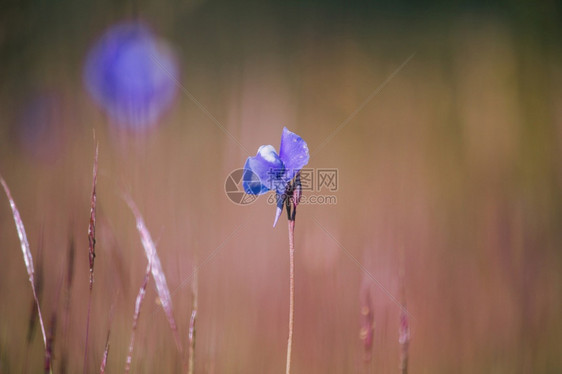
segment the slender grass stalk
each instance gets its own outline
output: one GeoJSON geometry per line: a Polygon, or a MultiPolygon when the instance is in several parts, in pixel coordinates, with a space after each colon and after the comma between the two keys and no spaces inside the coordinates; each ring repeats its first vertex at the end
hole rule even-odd
{"type": "Polygon", "coordinates": [[[108,331],[106,341],[105,348],[103,356],[100,367],[100,374],[104,374],[107,363],[108,356],[110,344],[110,329],[108,329],[108,331]]]}
{"type": "MultiPolygon", "coordinates": [[[[44,229],[42,228],[36,257],[37,259],[36,266],[37,264],[37,271],[35,275],[35,284],[38,300],[41,301],[42,297],[44,273],[44,260],[43,251],[44,233],[44,229]]],[[[29,350],[31,345],[35,330],[37,319],[37,311],[35,299],[31,299],[30,314],[28,326],[28,330],[26,342],[26,355],[30,354],[29,350]]],[[[24,360],[23,366],[22,373],[28,373],[28,368],[29,360],[24,360]]]]}
{"type": "Polygon", "coordinates": [[[137,229],[149,263],[151,271],[156,287],[157,292],[163,309],[166,315],[175,340],[177,350],[181,353],[183,350],[176,323],[174,319],[171,296],[158,254],[156,248],[142,216],[136,205],[130,196],[124,195],[125,200],[135,217],[137,229]]]}
{"type": "Polygon", "coordinates": [[[410,339],[410,333],[408,315],[407,311],[404,307],[401,311],[400,318],[399,341],[401,347],[400,358],[400,364],[399,366],[401,374],[408,374],[408,354],[410,339]]]}
{"type": "Polygon", "coordinates": [[[188,338],[189,336],[189,351],[188,370],[188,374],[194,374],[194,364],[195,356],[194,358],[196,339],[196,322],[198,310],[198,270],[194,264],[193,279],[192,286],[193,304],[191,316],[190,320],[189,331],[188,338]]]}
{"type": "Polygon", "coordinates": [[[83,373],[86,374],[87,370],[88,346],[89,330],[92,296],[92,292],[94,280],[94,270],[95,248],[96,241],[95,238],[96,212],[96,203],[97,199],[96,192],[96,188],[98,165],[98,157],[99,143],[96,146],[93,169],[92,196],[91,197],[90,216],[88,232],[89,250],[89,270],[90,274],[89,281],[89,291],[87,315],[85,344],[83,366],[83,373]]]}
{"type": "Polygon", "coordinates": [[[37,310],[41,328],[45,349],[47,349],[47,340],[44,323],[38,298],[35,286],[35,282],[33,260],[29,244],[20,214],[12,197],[9,189],[3,177],[0,174],[0,181],[8,198],[12,211],[19,238],[24,259],[35,302],[37,306],[37,310]]]}
{"type": "Polygon", "coordinates": [[[90,287],[90,290],[88,300],[87,314],[86,329],[85,345],[83,363],[83,374],[87,374],[87,363],[88,351],[89,329],[89,325],[91,310],[92,293],[92,289],[90,287]]]}
{"type": "Polygon", "coordinates": [[[53,360],[55,348],[55,341],[58,317],[57,315],[59,302],[64,282],[64,275],[61,275],[58,282],[55,300],[51,317],[50,323],[50,327],[48,332],[47,341],[47,345],[45,353],[44,365],[44,369],[45,373],[53,374],[53,360]]]}
{"type": "MultiPolygon", "coordinates": [[[[44,230],[42,229],[36,257],[37,259],[37,270],[35,276],[35,285],[38,298],[41,302],[43,288],[44,272],[43,240],[44,236],[44,230]]],[[[31,344],[34,333],[37,320],[37,311],[34,299],[30,306],[30,314],[28,326],[28,330],[26,344],[26,352],[30,351],[29,350],[29,345],[31,344]]],[[[27,372],[26,367],[27,361],[24,364],[24,372],[27,372]]]]}
{"type": "Polygon", "coordinates": [[[139,290],[136,300],[135,305],[135,309],[133,317],[133,321],[132,330],[129,347],[128,354],[126,360],[125,373],[129,373],[132,360],[132,356],[134,348],[135,337],[138,320],[140,314],[140,310],[146,291],[150,275],[151,268],[151,264],[150,260],[149,260],[143,282],[139,290]]]}
{"type": "Polygon", "coordinates": [[[96,146],[93,169],[92,196],[91,194],[90,218],[88,230],[89,252],[89,266],[90,272],[89,285],[91,291],[94,281],[94,271],[95,249],[96,241],[95,237],[96,219],[96,204],[97,200],[96,189],[98,166],[98,159],[99,143],[96,146]]]}
{"type": "Polygon", "coordinates": [[[71,236],[69,242],[69,248],[67,258],[66,288],[64,299],[64,306],[63,335],[63,339],[61,352],[60,369],[60,374],[66,374],[67,370],[68,356],[68,335],[70,320],[71,292],[74,274],[75,245],[73,236],[71,236]]]}
{"type": "Polygon", "coordinates": [[[109,321],[108,325],[109,325],[107,333],[105,348],[104,352],[100,366],[100,374],[106,373],[105,372],[105,371],[107,364],[108,356],[110,345],[110,339],[111,327],[113,319],[115,308],[115,304],[117,294],[118,296],[118,291],[114,297],[110,310],[109,321]]]}
{"type": "Polygon", "coordinates": [[[51,324],[48,335],[47,340],[47,344],[45,354],[44,369],[45,373],[52,373],[52,363],[54,347],[54,341],[57,321],[56,310],[51,317],[51,324]]]}
{"type": "Polygon", "coordinates": [[[401,374],[408,374],[408,355],[410,339],[410,331],[408,313],[406,305],[405,278],[404,250],[401,246],[400,251],[400,262],[399,277],[401,285],[401,291],[402,305],[400,313],[399,342],[401,347],[399,368],[401,374]]]}

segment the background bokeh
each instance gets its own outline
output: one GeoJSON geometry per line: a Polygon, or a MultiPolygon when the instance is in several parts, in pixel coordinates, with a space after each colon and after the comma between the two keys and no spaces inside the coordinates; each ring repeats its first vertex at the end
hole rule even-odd
{"type": "MultiPolygon", "coordinates": [[[[172,294],[175,315],[185,347],[192,305],[191,278],[194,266],[200,266],[196,358],[197,373],[273,373],[284,369],[288,321],[288,243],[285,219],[273,230],[274,208],[262,197],[249,206],[235,206],[224,194],[225,178],[262,144],[278,145],[283,125],[302,136],[309,143],[311,168],[338,168],[337,205],[301,205],[296,224],[296,299],[293,373],[398,372],[400,349],[398,338],[400,308],[384,290],[409,307],[411,335],[409,354],[410,373],[554,373],[562,371],[562,88],[561,7],[557,1],[440,2],[348,3],[313,1],[264,2],[194,1],[154,2],[23,1],[2,4],[0,14],[0,171],[10,187],[26,228],[41,283],[41,303],[48,330],[55,315],[54,373],[82,371],[88,298],[88,223],[95,138],[99,143],[98,215],[96,256],[87,372],[98,372],[107,333],[111,329],[108,372],[123,371],[130,334],[135,298],[144,276],[146,260],[132,214],[120,196],[126,190],[137,203],[155,240],[172,294]],[[120,129],[89,96],[83,76],[86,54],[109,26],[124,20],[141,20],[173,48],[179,68],[177,98],[155,126],[141,133],[120,129]],[[370,298],[376,326],[370,361],[360,339],[361,307],[370,298]],[[73,264],[74,276],[70,290],[67,283],[68,264],[73,264]],[[72,242],[75,249],[74,262],[69,261],[72,242]]],[[[41,372],[43,365],[43,344],[37,325],[28,343],[32,296],[7,198],[0,192],[0,373],[41,372]]],[[[178,353],[151,279],[140,317],[132,371],[143,373],[183,371],[182,355],[178,353]]]]}

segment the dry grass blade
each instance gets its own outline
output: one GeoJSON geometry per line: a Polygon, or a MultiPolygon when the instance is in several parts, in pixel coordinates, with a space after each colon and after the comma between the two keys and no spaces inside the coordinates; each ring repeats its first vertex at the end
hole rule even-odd
{"type": "Polygon", "coordinates": [[[400,370],[401,374],[408,374],[408,353],[410,338],[410,332],[408,314],[404,309],[402,309],[400,315],[399,341],[401,347],[400,358],[400,370]]]}
{"type": "Polygon", "coordinates": [[[74,269],[75,247],[73,238],[71,235],[69,242],[69,247],[67,259],[66,288],[64,298],[64,311],[62,332],[63,336],[60,364],[60,374],[66,374],[67,370],[68,354],[68,335],[70,319],[71,292],[74,274],[74,269]]]}
{"type": "Polygon", "coordinates": [[[192,286],[193,303],[192,312],[190,320],[188,337],[189,339],[189,353],[188,370],[188,374],[194,374],[194,355],[195,351],[196,335],[196,323],[198,308],[198,271],[196,266],[194,264],[194,270],[193,272],[194,276],[192,286]]]}
{"type": "Polygon", "coordinates": [[[404,248],[400,247],[400,259],[399,278],[401,286],[402,302],[403,307],[400,312],[399,342],[401,348],[400,353],[400,364],[399,366],[401,374],[408,374],[408,355],[410,339],[410,333],[409,318],[406,306],[405,276],[405,261],[404,248]]]}
{"type": "MultiPolygon", "coordinates": [[[[42,228],[36,257],[37,261],[35,263],[37,269],[35,275],[35,286],[38,299],[41,303],[44,280],[44,275],[43,277],[44,269],[43,244],[44,232],[42,228]]],[[[30,355],[30,348],[36,328],[38,316],[35,299],[33,297],[30,304],[30,309],[27,338],[26,341],[26,355],[30,355]]],[[[28,368],[29,360],[24,360],[22,372],[27,374],[28,368]]]]}
{"type": "Polygon", "coordinates": [[[174,335],[175,341],[178,351],[182,352],[182,347],[174,317],[172,311],[172,303],[171,296],[161,264],[160,260],[157,253],[156,248],[142,216],[132,199],[126,194],[124,198],[134,215],[136,220],[136,225],[148,260],[150,264],[152,274],[160,301],[168,320],[171,329],[174,335]]]}
{"type": "MultiPolygon", "coordinates": [[[[67,261],[66,286],[67,284],[67,295],[65,295],[69,298],[70,296],[70,289],[71,291],[74,275],[74,269],[75,251],[75,247],[74,238],[75,237],[71,236],[69,242],[69,249],[67,261]]],[[[70,301],[68,300],[64,301],[68,303],[70,301]]]]}
{"type": "Polygon", "coordinates": [[[92,288],[94,279],[94,270],[95,248],[96,241],[95,238],[96,214],[96,203],[97,199],[96,192],[96,187],[98,167],[98,153],[99,145],[96,145],[95,158],[94,157],[93,175],[92,190],[90,210],[90,218],[88,231],[89,247],[89,255],[90,277],[90,289],[92,288]]]}
{"type": "Polygon", "coordinates": [[[89,286],[90,293],[89,295],[87,317],[86,335],[84,355],[83,372],[86,373],[87,369],[88,340],[89,334],[89,326],[91,307],[93,283],[94,281],[94,272],[95,246],[96,242],[95,237],[96,211],[96,186],[98,166],[98,155],[99,145],[96,146],[93,169],[92,196],[91,194],[90,216],[88,232],[89,250],[89,273],[90,271],[89,286]]]}
{"type": "Polygon", "coordinates": [[[45,357],[44,368],[45,373],[52,373],[52,363],[54,347],[54,342],[57,320],[56,311],[52,314],[51,321],[51,325],[49,331],[45,353],[45,357]]]}
{"type": "MultiPolygon", "coordinates": [[[[43,231],[42,231],[40,240],[38,248],[38,252],[36,256],[37,260],[37,271],[35,275],[35,285],[37,296],[39,301],[41,301],[42,294],[44,281],[44,275],[43,277],[44,269],[43,244],[43,231]]],[[[35,300],[33,298],[30,308],[30,315],[28,327],[27,339],[26,344],[28,349],[34,335],[37,318],[37,309],[35,304],[35,300]]]]}
{"type": "Polygon", "coordinates": [[[115,303],[117,298],[120,292],[116,292],[114,296],[114,301],[113,299],[112,305],[110,309],[109,324],[106,340],[105,348],[104,353],[101,364],[100,365],[100,374],[101,374],[105,373],[105,369],[107,365],[108,356],[110,344],[110,339],[111,327],[113,319],[115,308],[115,303]]]}
{"type": "Polygon", "coordinates": [[[109,345],[110,331],[109,329],[107,335],[105,348],[102,360],[100,367],[100,374],[104,374],[107,363],[109,349],[110,343],[109,345]]]}
{"type": "Polygon", "coordinates": [[[131,337],[129,347],[128,354],[126,360],[125,373],[129,373],[132,360],[132,356],[134,348],[135,337],[136,329],[140,312],[140,308],[145,295],[147,284],[148,284],[151,267],[150,259],[147,267],[145,276],[136,299],[135,305],[135,309],[133,317],[133,321],[131,337]]]}
{"type": "Polygon", "coordinates": [[[25,229],[18,210],[7,185],[2,176],[0,176],[0,182],[2,185],[8,198],[12,211],[20,242],[25,264],[28,274],[37,308],[45,348],[47,348],[47,341],[43,319],[35,287],[34,269],[32,256],[28,240],[26,234],[25,229]]]}

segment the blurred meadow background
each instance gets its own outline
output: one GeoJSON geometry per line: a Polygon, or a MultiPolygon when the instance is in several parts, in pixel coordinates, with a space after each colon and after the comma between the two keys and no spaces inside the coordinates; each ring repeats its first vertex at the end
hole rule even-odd
{"type": "MultiPolygon", "coordinates": [[[[184,352],[178,352],[151,278],[138,322],[132,372],[185,372],[191,311],[193,271],[197,267],[198,312],[195,353],[195,373],[278,373],[285,367],[289,295],[289,264],[286,216],[272,229],[274,209],[265,196],[246,206],[234,205],[224,193],[226,178],[264,143],[278,147],[283,125],[308,141],[311,169],[338,169],[338,187],[336,204],[300,205],[296,222],[296,292],[293,373],[398,373],[402,348],[399,342],[402,303],[407,306],[409,327],[408,368],[410,373],[562,373],[562,81],[561,6],[555,1],[440,2],[330,2],[188,1],[88,2],[7,1],[0,6],[0,170],[22,215],[33,255],[37,288],[45,323],[53,338],[53,373],[77,373],[83,370],[89,288],[88,230],[95,144],[99,143],[96,249],[86,372],[99,372],[107,335],[111,331],[107,373],[124,370],[137,293],[142,283],[147,262],[131,211],[121,197],[124,190],[135,201],[156,244],[170,291],[184,352]],[[93,97],[86,66],[91,50],[111,27],[124,21],[142,23],[154,36],[175,70],[163,75],[172,97],[147,129],[143,123],[127,127],[93,97]],[[364,338],[373,325],[372,346],[364,338]]],[[[45,353],[39,326],[33,318],[33,297],[8,199],[0,192],[0,373],[42,372],[45,353]]]]}

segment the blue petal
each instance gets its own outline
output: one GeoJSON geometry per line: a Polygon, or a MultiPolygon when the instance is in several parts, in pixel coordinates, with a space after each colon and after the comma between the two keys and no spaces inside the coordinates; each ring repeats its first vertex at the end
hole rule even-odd
{"type": "Polygon", "coordinates": [[[243,181],[243,188],[246,193],[254,195],[260,195],[266,193],[269,189],[266,185],[262,184],[258,176],[252,171],[251,167],[250,158],[248,158],[244,166],[243,181]]]}
{"type": "Polygon", "coordinates": [[[307,144],[301,137],[284,127],[281,139],[279,156],[285,166],[286,171],[284,177],[288,181],[292,180],[297,173],[306,165],[307,165],[310,157],[307,144]]]}
{"type": "Polygon", "coordinates": [[[246,193],[257,195],[260,195],[272,189],[276,188],[282,177],[285,171],[283,163],[277,154],[273,146],[269,145],[259,147],[256,157],[249,157],[246,162],[244,167],[243,182],[243,187],[246,193]]]}
{"type": "Polygon", "coordinates": [[[285,195],[277,193],[276,195],[277,203],[276,212],[274,220],[273,227],[275,227],[283,211],[283,210],[285,203],[285,195]]]}
{"type": "Polygon", "coordinates": [[[283,211],[283,206],[279,207],[279,205],[276,209],[276,212],[274,220],[273,227],[275,227],[283,211]]]}

